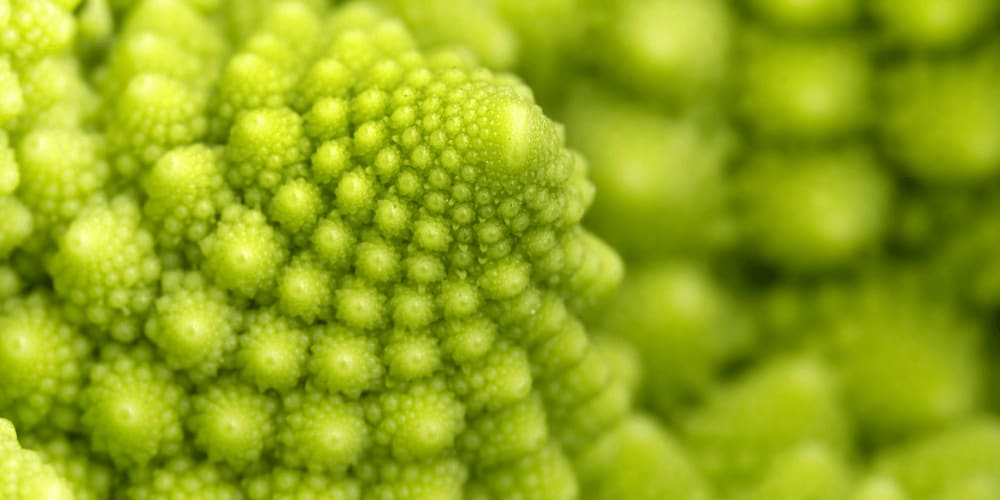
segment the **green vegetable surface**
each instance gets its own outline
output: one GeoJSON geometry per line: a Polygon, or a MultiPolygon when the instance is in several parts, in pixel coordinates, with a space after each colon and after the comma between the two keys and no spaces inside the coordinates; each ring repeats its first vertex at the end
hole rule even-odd
{"type": "Polygon", "coordinates": [[[1000,259],[1000,34],[994,0],[0,0],[0,499],[427,500],[1000,500],[1000,259]]]}

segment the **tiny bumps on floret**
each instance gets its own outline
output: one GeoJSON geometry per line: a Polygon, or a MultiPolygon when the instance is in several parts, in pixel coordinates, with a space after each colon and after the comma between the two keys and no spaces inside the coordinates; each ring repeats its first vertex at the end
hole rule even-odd
{"type": "Polygon", "coordinates": [[[91,367],[89,383],[82,393],[81,405],[84,409],[82,423],[90,438],[94,450],[109,457],[118,467],[132,465],[143,466],[158,455],[176,453],[184,437],[181,421],[187,402],[183,391],[170,371],[151,359],[152,351],[142,347],[130,349],[112,345],[105,351],[102,361],[91,367]]]}
{"type": "Polygon", "coordinates": [[[582,156],[565,148],[562,128],[544,115],[526,87],[511,76],[492,74],[458,51],[422,52],[402,24],[361,3],[326,12],[321,2],[194,4],[177,0],[148,0],[110,5],[120,26],[105,51],[97,34],[79,49],[89,63],[86,76],[108,108],[95,119],[80,110],[70,125],[18,128],[14,194],[39,217],[44,234],[14,253],[56,248],[37,278],[7,264],[3,295],[42,284],[48,270],[66,321],[107,345],[90,369],[79,402],[82,433],[97,460],[114,464],[113,494],[146,497],[230,495],[236,486],[251,498],[455,498],[487,492],[494,497],[557,499],[576,495],[571,458],[626,413],[632,384],[619,383],[577,317],[615,286],[623,270],[618,256],[579,224],[594,195],[582,156]],[[60,182],[62,171],[88,179],[85,186],[60,182]]]}
{"type": "Polygon", "coordinates": [[[271,289],[281,267],[286,260],[288,251],[285,240],[275,229],[268,224],[263,214],[258,211],[238,205],[233,205],[226,208],[214,232],[201,241],[201,249],[205,258],[204,270],[216,285],[225,290],[231,290],[250,297],[262,291],[271,289]]]}
{"type": "Polygon", "coordinates": [[[329,319],[331,306],[336,284],[332,273],[325,267],[320,264],[314,254],[308,252],[304,252],[295,256],[289,264],[283,268],[277,284],[277,293],[280,310],[287,315],[299,318],[308,323],[321,319],[329,319]]]}
{"type": "Polygon", "coordinates": [[[0,496],[7,499],[18,500],[44,499],[49,500],[70,500],[74,498],[73,491],[67,481],[54,470],[37,452],[21,448],[13,425],[8,420],[0,419],[0,496]]]}
{"type": "Polygon", "coordinates": [[[272,191],[277,189],[285,174],[291,167],[304,161],[308,156],[309,142],[305,136],[301,117],[289,108],[263,108],[250,110],[239,115],[230,131],[227,145],[225,149],[225,157],[232,165],[228,172],[230,182],[241,187],[258,186],[263,189],[272,191]]]}
{"type": "Polygon", "coordinates": [[[201,139],[206,130],[206,120],[204,116],[205,98],[182,82],[166,76],[153,73],[143,73],[132,78],[118,98],[107,134],[109,148],[113,157],[116,170],[125,175],[134,175],[144,165],[153,163],[167,151],[174,147],[193,143],[201,139]]]}
{"type": "Polygon", "coordinates": [[[314,471],[326,471],[340,473],[357,464],[370,444],[369,430],[362,405],[356,402],[351,402],[336,396],[331,397],[319,392],[293,393],[283,399],[280,432],[278,436],[279,450],[285,464],[314,471]]]}
{"type": "Polygon", "coordinates": [[[230,378],[222,378],[203,387],[191,397],[191,413],[187,421],[188,430],[194,435],[195,446],[205,452],[210,460],[225,462],[236,468],[242,468],[259,460],[264,452],[268,451],[275,445],[274,434],[276,428],[275,419],[280,404],[273,396],[259,392],[249,384],[230,378]]]}
{"type": "Polygon", "coordinates": [[[244,497],[232,472],[209,463],[199,463],[185,457],[173,459],[164,465],[142,472],[143,479],[134,482],[128,489],[128,497],[137,500],[183,500],[194,498],[209,500],[239,500],[244,497]]]}
{"type": "Polygon", "coordinates": [[[20,168],[20,182],[18,188],[18,196],[32,211],[38,228],[50,230],[55,226],[63,228],[93,199],[100,196],[109,174],[109,167],[103,159],[103,150],[100,137],[80,131],[69,129],[40,128],[32,130],[20,138],[16,147],[16,158],[20,168]]]}
{"type": "Polygon", "coordinates": [[[334,393],[339,393],[356,400],[363,392],[375,389],[380,386],[385,369],[381,359],[379,343],[374,339],[349,329],[334,327],[328,327],[319,330],[312,344],[309,365],[310,380],[314,387],[334,393]]]}
{"type": "Polygon", "coordinates": [[[85,78],[80,62],[66,55],[45,58],[20,69],[19,76],[25,104],[24,112],[11,124],[13,130],[21,132],[41,128],[54,128],[75,130],[81,127],[93,125],[100,110],[100,100],[85,78]]]}
{"type": "Polygon", "coordinates": [[[394,457],[404,461],[433,457],[454,446],[456,438],[465,427],[464,408],[452,392],[447,390],[439,379],[426,382],[419,382],[380,394],[378,402],[380,420],[373,426],[372,439],[376,444],[389,447],[394,457]]]}
{"type": "Polygon", "coordinates": [[[58,242],[58,250],[49,264],[56,293],[67,301],[86,322],[111,327],[111,335],[122,340],[134,339],[138,334],[138,326],[134,324],[136,314],[145,312],[152,304],[154,297],[154,284],[161,271],[160,261],[154,252],[152,236],[140,226],[141,216],[138,206],[130,198],[117,198],[109,204],[99,204],[86,210],[72,222],[58,242]]]}
{"type": "Polygon", "coordinates": [[[74,401],[79,396],[89,353],[88,343],[78,331],[65,322],[49,297],[39,294],[13,298],[0,303],[0,415],[15,419],[24,430],[44,420],[63,428],[75,426],[76,413],[74,401]]]}
{"type": "Polygon", "coordinates": [[[36,451],[61,475],[67,480],[76,500],[101,500],[109,497],[116,479],[109,464],[101,458],[94,455],[83,440],[75,436],[67,436],[47,431],[24,436],[23,442],[25,447],[36,451]]]}
{"type": "Polygon", "coordinates": [[[57,3],[50,0],[10,0],[11,13],[7,22],[0,26],[0,51],[10,55],[15,63],[20,64],[37,60],[60,51],[69,45],[73,37],[75,26],[72,15],[57,3]]]}
{"type": "Polygon", "coordinates": [[[108,95],[116,95],[122,91],[133,77],[143,73],[153,73],[171,77],[198,89],[207,89],[212,85],[220,72],[226,47],[226,43],[219,29],[189,2],[180,0],[156,0],[139,2],[129,11],[118,31],[116,40],[110,47],[107,62],[100,67],[95,79],[103,92],[108,95]]]}
{"type": "Polygon", "coordinates": [[[243,378],[254,384],[262,391],[269,388],[287,390],[295,386],[305,371],[309,338],[308,333],[295,322],[270,310],[263,310],[247,319],[246,331],[240,335],[240,344],[236,355],[243,378]]]}
{"type": "Polygon", "coordinates": [[[147,197],[143,207],[143,215],[154,223],[157,230],[155,234],[158,245],[167,248],[177,248],[184,242],[197,242],[202,240],[214,229],[217,215],[230,203],[233,196],[224,180],[221,156],[219,151],[201,144],[174,148],[159,158],[142,180],[142,187],[147,197]]]}
{"type": "Polygon", "coordinates": [[[163,293],[156,301],[144,329],[146,335],[158,348],[170,368],[188,370],[196,378],[212,377],[223,363],[226,355],[234,350],[237,344],[235,325],[238,321],[237,313],[228,305],[226,296],[221,291],[205,286],[197,275],[185,277],[164,276],[163,293]]]}
{"type": "Polygon", "coordinates": [[[362,490],[360,482],[354,479],[339,478],[323,472],[310,472],[292,468],[280,467],[273,470],[263,471],[243,479],[243,489],[247,497],[251,500],[295,500],[305,498],[336,500],[357,500],[361,499],[362,490]]]}

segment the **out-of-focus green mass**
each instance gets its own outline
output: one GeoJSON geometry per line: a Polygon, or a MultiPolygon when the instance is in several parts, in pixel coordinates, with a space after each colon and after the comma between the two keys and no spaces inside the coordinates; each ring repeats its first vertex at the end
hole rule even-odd
{"type": "Polygon", "coordinates": [[[1000,500],[1000,215],[1000,0],[0,0],[0,499],[416,500],[1000,500]]]}

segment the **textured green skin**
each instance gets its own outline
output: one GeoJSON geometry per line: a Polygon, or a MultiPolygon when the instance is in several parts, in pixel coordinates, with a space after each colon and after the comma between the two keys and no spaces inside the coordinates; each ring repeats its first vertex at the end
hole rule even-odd
{"type": "Polygon", "coordinates": [[[0,419],[0,495],[11,500],[43,499],[48,500],[69,500],[75,497],[69,485],[56,471],[53,467],[43,461],[37,452],[20,448],[13,425],[8,420],[0,419]]]}
{"type": "MultiPolygon", "coordinates": [[[[146,0],[80,10],[80,50],[94,53],[93,67],[43,66],[70,43],[59,22],[46,24],[39,40],[3,39],[15,46],[0,66],[0,96],[12,102],[0,146],[0,212],[15,223],[0,231],[2,257],[13,273],[2,298],[0,414],[12,416],[83,498],[479,498],[570,499],[580,494],[573,458],[628,413],[632,390],[593,344],[577,315],[608,294],[621,278],[621,262],[612,250],[579,226],[593,195],[582,157],[565,147],[562,129],[543,114],[526,87],[511,76],[491,73],[458,51],[423,52],[403,24],[368,4],[337,7],[299,2],[190,4],[182,0],[146,0]],[[35,69],[61,73],[64,81],[21,88],[35,69]],[[49,122],[44,108],[63,106],[63,122],[49,122]],[[102,29],[112,11],[120,25],[102,29]]],[[[46,0],[35,5],[14,1],[11,20],[29,24],[57,5],[46,0]]]]}
{"type": "Polygon", "coordinates": [[[998,3],[991,0],[482,0],[377,2],[410,25],[406,28],[372,8],[305,0],[0,0],[0,221],[0,324],[0,413],[16,422],[25,443],[68,480],[77,498],[575,498],[993,500],[1000,489],[993,453],[995,417],[986,416],[994,388],[981,326],[996,309],[995,218],[989,199],[998,163],[997,53],[988,41],[998,3]],[[586,222],[626,254],[633,275],[607,309],[594,308],[621,276],[617,256],[578,224],[593,199],[597,202],[586,222]],[[536,102],[567,124],[566,138],[590,163],[565,148],[562,128],[544,116],[536,102]],[[662,420],[625,415],[636,397],[662,420]],[[492,70],[515,70],[530,86],[482,69],[469,52],[492,70]]]}

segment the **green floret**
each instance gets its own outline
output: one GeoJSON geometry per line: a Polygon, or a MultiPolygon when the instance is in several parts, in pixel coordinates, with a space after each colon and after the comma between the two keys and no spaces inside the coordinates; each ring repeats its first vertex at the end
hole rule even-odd
{"type": "Polygon", "coordinates": [[[863,2],[859,0],[744,0],[753,13],[765,21],[783,29],[810,34],[838,29],[851,26],[858,20],[862,11],[863,2]]]}
{"type": "Polygon", "coordinates": [[[550,436],[544,406],[541,398],[533,395],[524,398],[497,411],[471,416],[467,419],[468,429],[460,438],[459,446],[465,456],[469,457],[481,467],[489,468],[503,464],[537,452],[545,446],[550,436]]]}
{"type": "Polygon", "coordinates": [[[0,260],[7,257],[27,240],[32,233],[34,226],[32,211],[21,202],[17,197],[9,196],[0,196],[0,220],[4,220],[4,225],[0,230],[0,260]]]}
{"type": "Polygon", "coordinates": [[[885,37],[891,43],[914,49],[944,49],[962,45],[985,32],[994,18],[1000,5],[994,0],[874,0],[869,8],[885,37]]]}
{"type": "Polygon", "coordinates": [[[184,438],[181,420],[187,409],[187,398],[171,372],[151,359],[151,351],[140,346],[131,350],[117,346],[108,346],[102,360],[91,368],[89,382],[83,392],[80,405],[83,410],[82,423],[90,438],[92,448],[111,459],[118,468],[133,466],[143,467],[156,457],[169,457],[177,454],[184,438]]]}
{"type": "Polygon", "coordinates": [[[593,38],[585,37],[581,53],[592,58],[599,69],[609,78],[631,90],[674,106],[701,102],[716,95],[723,86],[732,54],[733,20],[725,2],[716,0],[642,0],[617,2],[585,2],[594,12],[593,38]]]}
{"type": "Polygon", "coordinates": [[[745,57],[739,76],[738,105],[741,120],[748,125],[754,134],[767,139],[790,142],[799,141],[821,142],[859,132],[868,121],[871,104],[870,88],[872,72],[865,47],[851,40],[836,39],[819,41],[786,39],[750,32],[745,47],[745,57]]]}
{"type": "Polygon", "coordinates": [[[14,124],[16,130],[23,131],[44,128],[75,129],[92,124],[101,110],[99,98],[94,90],[85,79],[80,62],[71,57],[64,55],[49,57],[33,63],[20,70],[20,78],[26,106],[23,114],[14,124]]]}
{"type": "Polygon", "coordinates": [[[111,328],[111,336],[124,341],[133,339],[139,334],[138,325],[133,324],[136,315],[143,313],[153,304],[155,283],[160,273],[161,265],[154,251],[152,236],[139,226],[141,217],[138,207],[130,198],[117,198],[109,204],[100,204],[85,210],[73,221],[59,240],[58,248],[49,265],[56,293],[71,305],[81,321],[111,328]]]}
{"type": "Polygon", "coordinates": [[[309,335],[293,321],[268,310],[262,310],[247,319],[246,331],[240,335],[239,341],[240,345],[236,354],[237,364],[241,371],[244,379],[254,384],[261,391],[271,388],[281,391],[286,391],[296,385],[300,377],[305,373],[309,344],[309,335]]]}
{"type": "Polygon", "coordinates": [[[263,214],[258,211],[238,205],[228,206],[223,212],[221,220],[213,233],[201,241],[201,249],[205,258],[204,271],[218,287],[236,292],[245,296],[252,297],[263,291],[271,291],[287,256],[288,251],[285,240],[277,231],[268,224],[263,214]]]}
{"type": "Polygon", "coordinates": [[[473,415],[485,411],[493,411],[501,409],[522,400],[528,396],[532,390],[532,368],[528,356],[523,349],[503,341],[497,341],[484,356],[473,363],[464,364],[461,374],[455,377],[454,381],[456,393],[462,396],[467,410],[473,415]]]}
{"type": "Polygon", "coordinates": [[[1000,496],[1000,478],[994,477],[977,477],[966,481],[950,485],[939,495],[934,499],[939,500],[990,500],[1000,496]]]}
{"type": "Polygon", "coordinates": [[[655,421],[646,416],[638,415],[627,419],[602,438],[577,460],[576,468],[580,481],[581,497],[594,500],[614,500],[626,498],[634,500],[652,500],[668,498],[680,500],[706,500],[710,498],[710,490],[678,441],[670,435],[655,421]]]}
{"type": "Polygon", "coordinates": [[[884,112],[879,124],[880,139],[887,154],[899,163],[904,172],[926,183],[973,183],[990,178],[1000,171],[1000,143],[994,139],[1000,134],[1000,102],[993,98],[1000,79],[992,53],[961,60],[928,61],[918,60],[895,67],[886,72],[883,85],[884,112]]]}
{"type": "Polygon", "coordinates": [[[9,56],[5,55],[0,58],[0,111],[0,126],[4,125],[8,122],[16,118],[23,112],[25,107],[24,96],[18,80],[18,75],[11,65],[9,56]]]}
{"type": "Polygon", "coordinates": [[[194,444],[207,455],[209,460],[226,462],[234,467],[241,468],[259,461],[263,453],[274,446],[275,419],[279,402],[269,395],[258,392],[250,385],[228,378],[223,378],[204,387],[191,397],[192,410],[187,422],[188,429],[194,436],[194,444]]]}
{"type": "Polygon", "coordinates": [[[167,248],[177,248],[185,242],[200,242],[213,230],[219,213],[232,202],[232,194],[224,182],[222,161],[218,150],[199,144],[173,149],[162,156],[143,179],[142,186],[147,197],[143,207],[143,214],[156,225],[156,237],[158,245],[167,248]]]}
{"type": "Polygon", "coordinates": [[[570,500],[578,497],[580,492],[572,465],[569,460],[557,447],[549,446],[515,461],[482,471],[471,478],[471,484],[463,498],[474,500],[483,500],[493,498],[514,498],[524,500],[570,500]]]}
{"type": "Polygon", "coordinates": [[[437,460],[398,464],[390,462],[375,465],[361,474],[371,478],[372,483],[365,491],[366,496],[375,500],[417,500],[425,498],[432,498],[446,500],[457,500],[463,498],[463,486],[468,476],[467,470],[459,461],[452,459],[437,460]]]}
{"type": "MultiPolygon", "coordinates": [[[[726,169],[732,147],[731,135],[723,128],[692,118],[672,119],[614,95],[594,84],[577,84],[572,87],[562,118],[567,122],[569,142],[584,153],[591,165],[590,172],[599,194],[587,219],[588,225],[629,257],[643,260],[658,256],[665,251],[719,247],[725,240],[727,230],[724,212],[726,169]]],[[[540,232],[528,242],[542,253],[549,244],[550,234],[540,232]]]]}
{"type": "Polygon", "coordinates": [[[912,498],[940,498],[936,495],[945,495],[949,489],[965,488],[964,485],[981,481],[995,485],[1000,478],[1000,426],[994,418],[981,418],[957,423],[949,428],[917,438],[881,453],[876,463],[876,468],[885,474],[898,480],[912,498]]]}
{"type": "MultiPolygon", "coordinates": [[[[386,281],[397,277],[399,257],[392,240],[386,241],[374,240],[362,242],[358,247],[355,264],[355,272],[372,281],[386,281]]],[[[383,200],[374,216],[376,225],[389,236],[399,236],[399,232],[407,229],[411,225],[406,210],[406,205],[394,200],[383,200]]],[[[325,230],[331,234],[335,226],[331,225],[325,230]]]]}
{"type": "Polygon", "coordinates": [[[823,444],[805,443],[782,454],[774,461],[760,482],[750,489],[749,494],[737,497],[751,500],[838,500],[847,497],[853,481],[852,472],[844,459],[823,444]]]}
{"type": "Polygon", "coordinates": [[[465,428],[464,409],[453,393],[449,392],[440,380],[433,379],[426,382],[416,382],[395,390],[386,391],[379,395],[378,404],[380,419],[373,424],[372,437],[374,444],[391,448],[392,456],[402,461],[408,461],[433,457],[453,447],[457,437],[465,428]]]}
{"type": "Polygon", "coordinates": [[[37,451],[68,483],[76,500],[103,500],[109,497],[116,480],[110,465],[103,460],[93,455],[86,443],[75,437],[70,438],[56,434],[44,433],[24,437],[23,441],[26,447],[37,451]]]}
{"type": "Polygon", "coordinates": [[[234,325],[237,321],[237,314],[229,306],[226,295],[216,289],[206,287],[198,274],[184,277],[165,276],[162,284],[163,294],[157,299],[149,319],[145,325],[145,334],[158,348],[169,368],[188,370],[195,378],[202,379],[214,376],[227,354],[233,351],[238,343],[234,325]]]}
{"type": "Polygon", "coordinates": [[[183,0],[146,0],[138,2],[128,13],[118,33],[119,39],[112,43],[109,60],[101,69],[100,81],[107,95],[114,95],[123,89],[132,77],[142,73],[158,73],[175,78],[197,88],[205,88],[214,84],[219,73],[227,47],[218,27],[203,13],[194,8],[191,2],[183,0]]]}
{"type": "Polygon", "coordinates": [[[724,386],[704,405],[687,416],[683,423],[683,435],[695,460],[707,478],[723,492],[736,492],[758,481],[783,453],[806,443],[815,443],[827,446],[837,454],[846,452],[850,444],[849,417],[839,403],[834,375],[825,365],[808,356],[773,360],[757,367],[730,385],[724,386]]]}
{"type": "Polygon", "coordinates": [[[317,392],[301,393],[295,392],[283,398],[283,411],[278,440],[280,444],[279,451],[285,464],[314,471],[326,471],[330,473],[341,473],[350,467],[356,465],[370,444],[369,428],[361,405],[355,402],[350,402],[336,396],[332,397],[317,392]]]}
{"type": "Polygon", "coordinates": [[[321,214],[325,212],[325,201],[322,193],[317,185],[302,179],[298,179],[287,182],[278,188],[268,207],[268,215],[286,231],[295,235],[303,234],[307,235],[311,233],[321,214]]]}
{"type": "Polygon", "coordinates": [[[257,186],[270,191],[277,190],[283,179],[284,171],[295,170],[295,165],[304,161],[308,156],[309,143],[304,134],[301,117],[288,108],[265,108],[248,111],[239,115],[230,131],[229,139],[225,151],[225,156],[230,165],[228,172],[229,181],[236,186],[244,187],[257,186]]]}
{"type": "Polygon", "coordinates": [[[848,500],[907,500],[910,498],[904,491],[898,482],[886,476],[877,475],[859,481],[848,500]]]}
{"type": "Polygon", "coordinates": [[[429,376],[441,368],[441,354],[435,338],[420,331],[412,331],[398,330],[391,333],[383,352],[383,362],[387,369],[390,380],[397,382],[405,382],[422,378],[429,376]]]}
{"type": "Polygon", "coordinates": [[[829,323],[834,333],[832,353],[843,383],[845,402],[859,423],[861,435],[876,441],[892,440],[937,428],[975,413],[982,407],[986,382],[982,356],[982,333],[979,326],[960,314],[960,310],[939,296],[914,290],[911,284],[895,279],[866,284],[849,291],[853,298],[829,323]]]}
{"type": "Polygon", "coordinates": [[[154,164],[165,152],[175,147],[190,144],[202,138],[206,130],[206,121],[204,115],[204,98],[181,82],[166,76],[150,73],[142,73],[131,78],[122,93],[116,99],[116,105],[107,134],[108,147],[114,157],[114,167],[124,175],[135,175],[142,166],[154,164]]]}
{"type": "Polygon", "coordinates": [[[283,269],[281,275],[278,279],[277,292],[280,309],[284,314],[299,318],[308,323],[323,319],[329,319],[334,289],[336,284],[332,273],[325,267],[320,264],[313,253],[303,252],[294,257],[288,266],[283,269]]]}
{"type": "MultiPolygon", "coordinates": [[[[952,195],[947,199],[924,199],[916,208],[914,217],[919,224],[919,244],[929,246],[931,254],[928,258],[928,273],[933,277],[936,286],[955,292],[977,309],[983,311],[995,310],[1000,304],[1000,262],[996,258],[994,250],[1000,242],[999,208],[992,199],[983,200],[957,199],[952,195]]],[[[983,195],[992,196],[992,188],[983,195]]]]}
{"type": "Polygon", "coordinates": [[[379,352],[379,343],[372,338],[347,329],[332,326],[318,330],[317,335],[312,344],[309,365],[310,380],[315,387],[334,393],[339,393],[352,399],[357,399],[362,393],[378,388],[385,370],[379,352]]]}
{"type": "Polygon", "coordinates": [[[42,128],[30,131],[17,142],[17,161],[20,166],[20,182],[17,193],[19,198],[32,210],[37,228],[49,230],[61,228],[79,214],[91,200],[100,197],[109,173],[108,165],[104,160],[100,139],[96,136],[75,130],[42,128]]]}
{"type": "Polygon", "coordinates": [[[326,473],[304,471],[282,467],[243,479],[243,488],[247,497],[251,500],[289,500],[312,499],[341,500],[358,500],[362,498],[361,485],[357,480],[334,477],[326,473]]]}
{"type": "Polygon", "coordinates": [[[56,500],[70,500],[74,498],[73,491],[67,481],[60,476],[52,466],[45,462],[37,452],[20,448],[14,426],[8,421],[0,418],[0,497],[12,500],[33,500],[37,499],[56,500]]]}
{"type": "Polygon", "coordinates": [[[66,324],[48,296],[34,294],[29,296],[13,298],[0,303],[0,415],[14,420],[23,429],[28,429],[45,420],[63,429],[75,427],[77,414],[75,403],[81,389],[89,355],[89,344],[77,330],[66,324]]]}
{"type": "Polygon", "coordinates": [[[641,384],[642,395],[647,404],[662,415],[669,415],[682,405],[705,394],[717,378],[725,363],[745,351],[751,341],[747,315],[739,306],[720,280],[701,265],[687,261],[666,261],[651,266],[637,267],[625,281],[619,294],[609,303],[597,322],[597,329],[614,337],[627,340],[636,348],[644,369],[646,383],[641,384]]]}
{"type": "Polygon", "coordinates": [[[144,479],[133,483],[127,490],[128,498],[136,500],[186,500],[194,498],[209,500],[239,500],[243,498],[243,494],[231,472],[211,464],[195,462],[187,457],[174,459],[163,465],[143,472],[144,479]]]}
{"type": "Polygon", "coordinates": [[[52,0],[10,0],[10,9],[11,13],[7,22],[0,24],[0,51],[11,56],[12,62],[18,65],[38,60],[61,51],[69,45],[74,35],[75,25],[72,15],[52,0]]]}
{"type": "Polygon", "coordinates": [[[889,219],[893,187],[882,166],[876,163],[869,152],[853,148],[788,153],[770,150],[761,150],[747,160],[740,175],[737,196],[744,215],[743,228],[750,247],[768,263],[794,271],[804,271],[835,268],[870,252],[879,245],[889,219]]]}
{"type": "Polygon", "coordinates": [[[19,167],[8,134],[0,128],[0,196],[7,196],[13,193],[20,183],[20,176],[19,167]]]}

